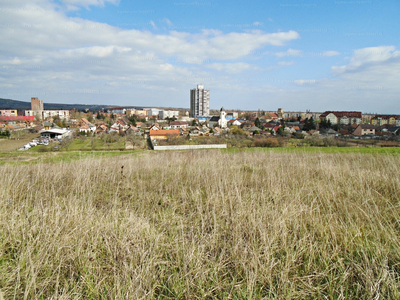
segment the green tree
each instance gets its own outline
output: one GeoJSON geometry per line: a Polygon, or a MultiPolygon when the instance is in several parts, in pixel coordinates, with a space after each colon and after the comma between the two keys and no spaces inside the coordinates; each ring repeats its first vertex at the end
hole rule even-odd
{"type": "Polygon", "coordinates": [[[89,122],[93,122],[94,120],[93,115],[94,114],[90,112],[90,113],[87,114],[87,119],[89,122]]]}
{"type": "Polygon", "coordinates": [[[320,125],[321,128],[326,129],[331,128],[332,126],[331,122],[329,121],[331,120],[326,121],[326,119],[322,119],[320,125]]]}
{"type": "Polygon", "coordinates": [[[259,128],[261,127],[261,123],[258,117],[257,117],[255,121],[255,126],[259,128]]]}
{"type": "Polygon", "coordinates": [[[313,117],[309,118],[306,118],[305,121],[303,128],[303,130],[308,131],[316,129],[316,125],[315,125],[313,117]]]}
{"type": "Polygon", "coordinates": [[[129,121],[131,125],[136,127],[136,123],[137,117],[134,115],[132,115],[128,117],[128,121],[129,121]]]}
{"type": "Polygon", "coordinates": [[[230,130],[231,134],[236,135],[245,135],[245,134],[244,130],[235,125],[234,125],[230,127],[230,130]]]}
{"type": "Polygon", "coordinates": [[[164,119],[167,120],[168,124],[171,124],[169,123],[176,120],[176,118],[174,117],[170,117],[172,118],[168,117],[164,119]]]}

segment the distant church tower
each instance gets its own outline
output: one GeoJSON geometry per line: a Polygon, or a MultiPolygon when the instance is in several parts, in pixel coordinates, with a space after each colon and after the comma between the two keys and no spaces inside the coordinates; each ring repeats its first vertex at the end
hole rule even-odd
{"type": "Polygon", "coordinates": [[[218,124],[220,128],[227,128],[227,124],[226,113],[223,107],[220,110],[220,117],[218,121],[218,124]]]}

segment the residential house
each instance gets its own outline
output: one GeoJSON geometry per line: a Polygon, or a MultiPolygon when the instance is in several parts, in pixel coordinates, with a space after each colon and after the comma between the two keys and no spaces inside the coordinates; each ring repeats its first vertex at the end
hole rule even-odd
{"type": "Polygon", "coordinates": [[[298,126],[286,126],[284,130],[287,132],[292,134],[300,130],[300,127],[298,126]]]}
{"type": "Polygon", "coordinates": [[[367,124],[359,124],[357,128],[354,130],[353,135],[358,136],[371,135],[375,135],[377,127],[375,125],[367,124]]]}
{"type": "Polygon", "coordinates": [[[171,124],[170,125],[171,129],[174,129],[187,128],[188,126],[187,122],[177,121],[173,121],[169,123],[171,124]]]}
{"type": "Polygon", "coordinates": [[[227,123],[228,126],[236,126],[240,127],[242,125],[241,121],[238,120],[240,119],[232,119],[234,120],[229,120],[227,123]]]}
{"type": "Polygon", "coordinates": [[[262,130],[263,129],[259,129],[261,128],[254,126],[252,126],[244,129],[249,132],[251,133],[249,134],[254,134],[256,132],[260,133],[262,130]]]}
{"type": "Polygon", "coordinates": [[[125,132],[126,134],[141,135],[141,133],[140,129],[136,127],[131,125],[125,132]]]}
{"type": "Polygon", "coordinates": [[[279,126],[275,126],[272,128],[272,132],[276,135],[280,127],[282,127],[280,124],[279,126]]]}
{"type": "Polygon", "coordinates": [[[107,133],[108,129],[108,127],[106,125],[102,124],[100,125],[98,125],[95,132],[97,133],[95,134],[107,133]]]}
{"type": "Polygon", "coordinates": [[[154,123],[149,129],[150,131],[153,130],[161,130],[161,128],[159,124],[158,123],[154,123]]]}
{"type": "Polygon", "coordinates": [[[118,119],[110,128],[109,132],[123,132],[129,128],[129,126],[127,122],[123,119],[118,119]]]}
{"type": "Polygon", "coordinates": [[[209,122],[209,127],[211,128],[215,126],[219,126],[218,125],[220,118],[220,116],[212,116],[209,121],[208,124],[209,122]]]}
{"type": "Polygon", "coordinates": [[[90,122],[85,118],[81,118],[79,122],[80,126],[79,127],[79,132],[81,132],[90,133],[88,132],[94,133],[96,130],[96,126],[90,122]]]}
{"type": "Polygon", "coordinates": [[[400,127],[398,126],[393,126],[388,128],[388,132],[392,133],[394,135],[399,135],[400,133],[400,127]]]}

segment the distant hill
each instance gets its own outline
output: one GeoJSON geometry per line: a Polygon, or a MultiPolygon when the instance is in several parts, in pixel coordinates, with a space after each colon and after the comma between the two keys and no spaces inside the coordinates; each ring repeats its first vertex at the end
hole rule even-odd
{"type": "MultiPolygon", "coordinates": [[[[68,104],[48,103],[44,103],[44,109],[49,110],[71,110],[75,108],[80,111],[83,111],[87,109],[91,111],[99,111],[105,108],[114,107],[116,106],[104,105],[95,105],[73,104],[68,104]]],[[[27,110],[31,110],[31,103],[29,102],[15,100],[9,99],[0,98],[0,109],[8,109],[27,110]]]]}
{"type": "MultiPolygon", "coordinates": [[[[105,109],[113,107],[120,107],[117,105],[96,105],[74,104],[70,104],[48,103],[44,102],[44,110],[71,110],[75,108],[80,111],[84,111],[88,109],[92,112],[96,112],[100,111],[104,108],[105,109]]],[[[23,101],[8,99],[0,98],[0,109],[8,109],[27,110],[31,110],[31,103],[23,101]]],[[[158,108],[170,110],[189,110],[186,108],[177,108],[167,107],[169,108],[158,107],[158,108]]],[[[122,106],[125,108],[142,108],[145,106],[122,106]]]]}
{"type": "Polygon", "coordinates": [[[6,99],[0,98],[0,109],[13,109],[22,110],[26,110],[30,109],[31,106],[30,102],[25,102],[16,100],[6,99]]]}

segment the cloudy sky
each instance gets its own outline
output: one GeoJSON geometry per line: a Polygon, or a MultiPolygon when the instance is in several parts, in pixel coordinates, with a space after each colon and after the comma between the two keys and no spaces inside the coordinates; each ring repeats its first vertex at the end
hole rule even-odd
{"type": "Polygon", "coordinates": [[[355,110],[374,113],[400,113],[400,1],[396,0],[323,0],[260,0],[255,1],[219,0],[149,0],[140,4],[132,1],[119,0],[0,0],[0,98],[28,101],[33,95],[49,103],[65,103],[189,107],[189,90],[202,82],[210,91],[212,108],[276,110],[280,106],[286,111],[355,110]]]}

